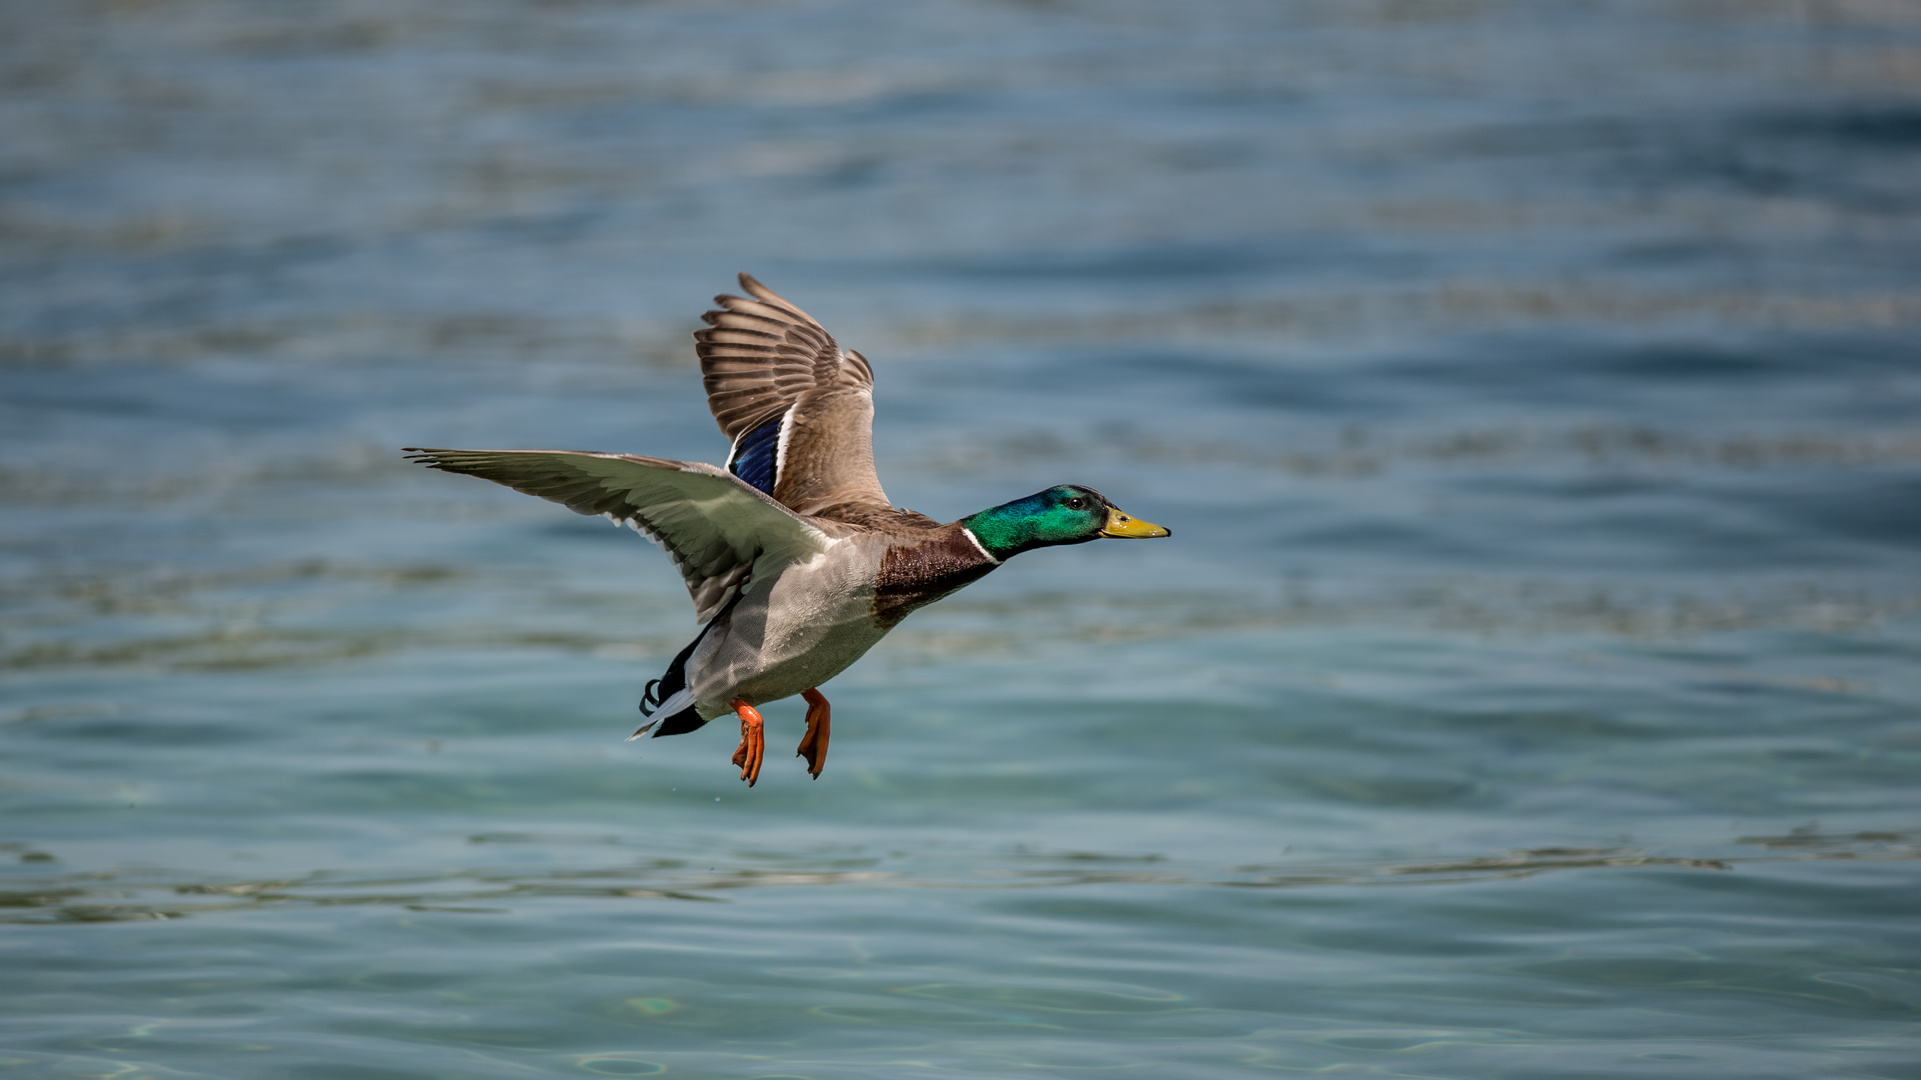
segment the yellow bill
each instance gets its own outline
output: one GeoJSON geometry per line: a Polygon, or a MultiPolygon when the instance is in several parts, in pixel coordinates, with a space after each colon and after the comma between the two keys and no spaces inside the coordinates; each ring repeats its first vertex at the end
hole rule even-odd
{"type": "Polygon", "coordinates": [[[1102,537],[1119,538],[1154,538],[1171,536],[1171,530],[1142,520],[1133,518],[1116,508],[1110,506],[1107,521],[1101,533],[1102,537]]]}

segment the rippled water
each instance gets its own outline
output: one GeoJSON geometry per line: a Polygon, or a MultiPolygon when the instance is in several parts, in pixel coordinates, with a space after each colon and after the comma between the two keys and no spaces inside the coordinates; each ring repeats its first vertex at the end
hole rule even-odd
{"type": "Polygon", "coordinates": [[[1065,5],[99,2],[0,7],[0,485],[0,1074],[57,1077],[1238,1077],[1313,1071],[1412,1077],[1921,1077],[1921,13],[1900,0],[1527,4],[1441,0],[1065,5]],[[733,731],[624,744],[641,688],[695,629],[676,573],[634,536],[502,489],[405,465],[398,446],[565,446],[719,460],[687,333],[736,270],[754,271],[876,362],[882,473],[895,500],[946,520],[1059,481],[1091,484],[1176,537],[1034,553],[918,616],[830,687],[837,737],[819,782],[786,757],[802,706],[773,705],[768,770],[750,792],[728,764],[733,731]]]}

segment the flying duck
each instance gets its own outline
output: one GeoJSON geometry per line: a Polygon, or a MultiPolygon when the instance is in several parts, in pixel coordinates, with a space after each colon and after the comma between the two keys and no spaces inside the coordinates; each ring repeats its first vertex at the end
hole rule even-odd
{"type": "Polygon", "coordinates": [[[830,732],[830,705],[817,688],[852,664],[911,612],[978,580],[1012,556],[1037,548],[1116,538],[1167,537],[1168,529],[1128,516],[1092,488],[1063,484],[946,524],[890,504],[875,473],[871,439],[873,371],[861,353],[843,349],[814,319],[746,274],[739,275],[746,297],[721,294],[695,335],[710,409],[731,446],[724,467],[634,455],[577,451],[406,448],[409,459],[436,469],[479,477],[632,527],[666,550],[682,574],[703,628],[644,692],[640,711],[650,718],[630,738],[688,733],[725,714],[739,717],[742,739],[732,759],[750,788],[757,782],[764,754],[764,722],[756,706],[800,694],[808,704],[806,732],[796,751],[817,779],[824,765],[830,732]]]}

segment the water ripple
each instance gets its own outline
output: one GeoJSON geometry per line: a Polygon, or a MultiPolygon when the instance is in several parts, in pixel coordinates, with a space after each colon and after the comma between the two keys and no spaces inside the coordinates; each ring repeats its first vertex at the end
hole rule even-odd
{"type": "Polygon", "coordinates": [[[1728,871],[1771,863],[1827,860],[1898,861],[1921,859],[1921,837],[1899,833],[1824,834],[1809,829],[1781,836],[1742,837],[1725,853],[1708,856],[1661,854],[1630,848],[1545,848],[1435,861],[1295,861],[1224,868],[1182,867],[1162,857],[1089,853],[991,855],[947,860],[976,863],[967,874],[922,866],[887,867],[885,858],[864,869],[771,868],[746,864],[699,870],[679,860],[655,860],[652,865],[532,872],[477,868],[425,874],[384,876],[366,871],[323,871],[269,880],[203,881],[187,873],[148,869],[37,876],[9,875],[0,897],[0,922],[28,924],[174,919],[272,906],[383,906],[442,912],[507,913],[528,902],[551,899],[720,901],[737,890],[824,887],[989,890],[1071,889],[1112,885],[1144,885],[1183,888],[1296,889],[1446,885],[1528,877],[1558,871],[1664,868],[1728,871]]]}

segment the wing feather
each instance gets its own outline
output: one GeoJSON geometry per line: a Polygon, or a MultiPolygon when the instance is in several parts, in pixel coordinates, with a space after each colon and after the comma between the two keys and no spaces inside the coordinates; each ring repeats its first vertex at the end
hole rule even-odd
{"type": "Polygon", "coordinates": [[[718,296],[719,308],[702,316],[709,326],[695,334],[711,411],[733,447],[728,459],[728,470],[762,480],[753,456],[757,440],[747,438],[779,418],[780,461],[762,490],[800,514],[838,518],[841,513],[892,509],[874,470],[871,438],[873,369],[857,352],[845,351],[812,317],[744,273],[739,282],[750,297],[718,296]]]}
{"type": "Polygon", "coordinates": [[[666,549],[683,575],[701,622],[707,622],[755,576],[772,575],[785,566],[821,554],[838,542],[772,498],[713,465],[630,455],[550,450],[486,451],[408,448],[409,459],[436,469],[480,477],[562,504],[582,514],[598,514],[631,526],[666,549]]]}

